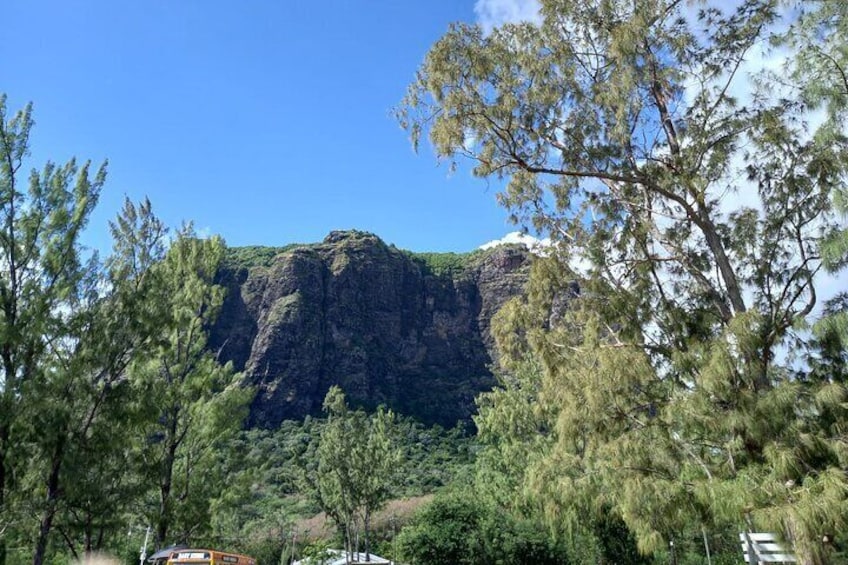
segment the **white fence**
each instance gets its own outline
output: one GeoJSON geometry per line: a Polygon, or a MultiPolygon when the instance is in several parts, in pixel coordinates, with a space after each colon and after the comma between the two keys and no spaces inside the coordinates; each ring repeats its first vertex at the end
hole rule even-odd
{"type": "Polygon", "coordinates": [[[757,564],[776,563],[795,563],[797,560],[792,550],[786,548],[777,535],[772,533],[761,533],[741,532],[739,536],[741,543],[745,562],[757,564]]]}

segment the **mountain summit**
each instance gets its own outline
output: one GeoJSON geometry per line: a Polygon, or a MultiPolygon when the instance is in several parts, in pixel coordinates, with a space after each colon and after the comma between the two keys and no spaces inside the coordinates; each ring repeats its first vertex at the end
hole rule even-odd
{"type": "Polygon", "coordinates": [[[371,408],[381,404],[425,422],[451,426],[473,414],[475,395],[495,384],[490,368],[495,354],[489,329],[491,318],[504,302],[521,291],[529,273],[530,255],[522,246],[503,246],[467,254],[439,253],[416,254],[392,247],[371,233],[356,231],[332,231],[321,243],[280,248],[233,248],[219,281],[228,288],[227,297],[210,337],[210,346],[220,352],[221,361],[232,361],[236,369],[243,372],[244,383],[258,388],[249,419],[253,426],[276,427],[282,421],[320,413],[323,397],[331,385],[341,385],[352,404],[371,408]]]}

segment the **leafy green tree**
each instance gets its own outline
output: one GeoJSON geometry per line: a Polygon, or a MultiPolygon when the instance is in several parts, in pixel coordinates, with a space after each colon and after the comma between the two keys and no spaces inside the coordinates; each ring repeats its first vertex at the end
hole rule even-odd
{"type": "Polygon", "coordinates": [[[381,509],[390,498],[394,486],[396,469],[401,461],[400,452],[395,445],[395,421],[393,412],[387,411],[380,407],[376,413],[369,418],[365,437],[361,439],[354,456],[356,479],[360,487],[360,511],[362,516],[366,561],[370,560],[372,519],[375,512],[381,509]]]}
{"type": "MultiPolygon", "coordinates": [[[[48,162],[41,172],[31,172],[27,186],[20,178],[20,171],[28,154],[32,115],[31,105],[9,118],[4,94],[0,99],[0,198],[2,227],[0,288],[2,381],[0,404],[0,530],[8,530],[19,521],[12,515],[14,502],[12,496],[20,487],[21,467],[26,461],[22,434],[28,433],[25,415],[38,400],[33,394],[35,388],[49,379],[51,371],[45,366],[53,356],[48,343],[62,343],[72,332],[67,317],[60,312],[79,299],[88,268],[81,255],[78,237],[96,201],[105,177],[105,167],[90,176],[88,162],[80,168],[73,160],[61,167],[48,162]]],[[[46,508],[41,529],[48,530],[58,494],[58,477],[49,477],[46,508]]],[[[6,542],[11,531],[6,531],[0,544],[0,564],[6,561],[6,542]]],[[[63,446],[57,445],[55,451],[62,452],[63,446]]]]}
{"type": "MultiPolygon", "coordinates": [[[[843,40],[848,32],[848,9],[842,2],[822,2],[798,12],[798,17],[780,38],[782,43],[792,48],[797,54],[790,61],[790,70],[796,85],[800,88],[805,102],[816,107],[824,106],[832,126],[844,125],[845,111],[848,107],[848,49],[843,40]]],[[[829,133],[839,135],[838,127],[833,127],[829,133]]]]}
{"type": "Polygon", "coordinates": [[[479,529],[483,512],[480,504],[472,498],[454,495],[438,497],[418,515],[413,525],[402,530],[397,541],[398,549],[403,559],[415,565],[463,564],[482,563],[484,558],[480,544],[479,529]]]}
{"type": "Polygon", "coordinates": [[[224,490],[227,465],[218,458],[223,454],[219,450],[241,427],[253,394],[251,389],[241,387],[230,365],[219,365],[214,353],[206,349],[206,332],[220,309],[224,290],[213,281],[224,252],[224,243],[218,238],[198,239],[188,227],[179,232],[162,260],[155,267],[157,282],[157,303],[164,306],[156,342],[145,358],[140,358],[133,368],[133,377],[148,393],[150,413],[156,418],[146,431],[149,442],[145,464],[154,474],[158,503],[153,516],[156,547],[162,547],[172,540],[186,543],[209,531],[214,498],[224,490]]]}
{"type": "Polygon", "coordinates": [[[477,473],[474,486],[480,493],[495,504],[515,512],[534,512],[531,500],[521,494],[525,475],[535,459],[548,454],[553,446],[553,419],[538,410],[542,368],[530,357],[512,364],[510,373],[501,377],[501,386],[488,393],[481,394],[477,399],[478,413],[474,419],[478,429],[478,436],[482,446],[476,461],[477,473]]]}
{"type": "MultiPolygon", "coordinates": [[[[41,171],[31,171],[27,188],[21,187],[20,173],[28,153],[32,118],[30,105],[9,120],[4,97],[0,97],[0,222],[0,265],[0,321],[2,372],[0,379],[0,532],[0,563],[5,563],[7,539],[30,548],[33,563],[44,563],[56,525],[73,553],[78,533],[84,532],[83,551],[96,547],[107,524],[113,527],[119,511],[113,504],[124,496],[104,489],[102,483],[90,480],[101,468],[124,456],[114,445],[126,439],[125,418],[137,398],[124,373],[135,352],[148,341],[153,324],[144,314],[146,280],[151,261],[126,262],[128,255],[116,252],[105,265],[82,247],[79,239],[105,180],[105,164],[91,177],[89,163],[79,166],[73,160],[61,167],[49,162],[41,171]],[[103,502],[97,509],[81,501],[103,502]]],[[[116,245],[138,257],[158,247],[162,232],[131,233],[132,239],[116,237],[116,245]]]]}
{"type": "MultiPolygon", "coordinates": [[[[537,464],[553,456],[557,435],[557,411],[547,409],[539,397],[542,391],[543,373],[541,365],[530,356],[508,362],[511,371],[501,377],[501,386],[478,397],[478,414],[475,418],[482,447],[477,459],[477,474],[473,488],[478,496],[503,513],[514,516],[517,525],[541,523],[547,509],[540,497],[526,495],[524,485],[534,479],[531,474],[537,469],[537,464]]],[[[633,535],[617,515],[602,503],[596,504],[591,500],[582,500],[581,507],[590,511],[576,512],[573,508],[559,514],[555,530],[544,532],[569,540],[565,544],[570,560],[578,562],[619,563],[645,563],[645,559],[638,555],[633,535]]],[[[515,307],[514,303],[507,306],[500,316],[508,316],[515,307]]],[[[506,327],[502,323],[497,329],[503,333],[506,327]]],[[[581,491],[575,490],[571,495],[577,497],[581,491]]]]}
{"type": "Polygon", "coordinates": [[[144,446],[142,432],[152,416],[146,402],[148,392],[142,389],[128,376],[130,364],[139,356],[149,351],[163,317],[163,307],[157,298],[158,284],[154,267],[164,257],[166,228],[153,213],[150,202],[146,200],[137,206],[127,200],[121,212],[111,224],[113,250],[96,282],[99,289],[97,301],[89,310],[89,333],[86,340],[92,363],[102,369],[89,388],[78,388],[66,404],[79,402],[92,407],[87,415],[77,419],[87,423],[85,433],[79,433],[75,443],[76,449],[65,465],[62,503],[56,526],[70,553],[77,558],[102,550],[125,534],[128,517],[139,513],[141,500],[148,486],[141,463],[144,446]]]}
{"type": "Polygon", "coordinates": [[[330,388],[324,400],[323,406],[327,416],[327,423],[321,433],[317,450],[317,467],[315,477],[311,479],[314,485],[316,498],[323,511],[335,522],[344,539],[346,552],[348,556],[354,552],[355,522],[359,499],[353,466],[353,452],[355,444],[364,434],[361,418],[350,412],[341,389],[335,386],[330,388]]]}
{"type": "MultiPolygon", "coordinates": [[[[513,307],[499,336],[505,358],[519,360],[529,355],[543,368],[533,409],[548,416],[550,449],[532,460],[525,485],[548,505],[549,515],[560,516],[564,508],[593,501],[610,507],[634,532],[644,553],[663,549],[682,524],[699,524],[706,529],[750,522],[779,530],[794,540],[805,563],[819,558],[821,533],[842,528],[848,483],[841,460],[841,436],[822,426],[820,403],[832,388],[793,359],[807,345],[802,328],[817,304],[816,275],[820,271],[819,243],[833,221],[832,195],[845,186],[848,145],[840,127],[841,58],[845,43],[844,8],[818,2],[805,11],[782,10],[776,1],[748,0],[733,7],[704,1],[691,11],[679,0],[593,1],[542,0],[540,24],[507,24],[486,34],[476,26],[456,24],[430,50],[398,114],[416,142],[426,132],[440,158],[471,158],[478,176],[509,179],[501,199],[518,220],[550,233],[558,244],[536,272],[527,300],[513,307]],[[804,57],[819,57],[816,89],[803,88],[791,72],[746,77],[745,64],[763,44],[786,41],[787,23],[830,32],[824,53],[806,50],[804,57]],[[830,111],[820,126],[807,122],[819,94],[826,93],[830,111]],[[725,210],[723,200],[744,193],[751,205],[725,210]],[[573,281],[579,281],[580,296],[570,296],[573,281]]],[[[510,418],[511,405],[497,401],[494,414],[510,418]]],[[[794,45],[788,64],[792,67],[801,48],[794,45]]],[[[798,39],[813,45],[814,32],[798,39]]]]}
{"type": "Polygon", "coordinates": [[[313,476],[306,478],[313,486],[315,495],[322,510],[336,523],[345,540],[345,549],[348,556],[357,551],[356,542],[360,517],[363,525],[366,556],[370,551],[371,518],[374,512],[383,506],[391,494],[395,469],[400,461],[399,452],[394,444],[394,414],[381,409],[371,418],[360,410],[352,411],[348,407],[342,390],[336,385],[329,389],[324,401],[327,420],[320,433],[319,443],[316,451],[317,463],[313,476]]]}
{"type": "Polygon", "coordinates": [[[564,543],[551,537],[549,531],[536,521],[519,519],[480,498],[471,490],[462,489],[437,494],[433,500],[419,511],[411,523],[401,531],[396,541],[402,559],[414,565],[463,564],[467,565],[496,563],[501,564],[565,564],[571,562],[564,543]]]}
{"type": "MultiPolygon", "coordinates": [[[[82,538],[82,551],[86,554],[101,547],[106,531],[113,533],[123,525],[121,505],[133,491],[130,487],[134,476],[125,481],[112,478],[113,490],[106,489],[103,473],[121,473],[126,467],[128,451],[125,446],[132,442],[133,426],[147,416],[139,411],[138,392],[127,379],[126,372],[131,360],[149,341],[153,322],[145,318],[144,289],[151,263],[135,265],[139,280],[125,279],[126,269],[114,270],[119,258],[112,257],[112,269],[104,270],[94,258],[88,264],[88,273],[78,284],[77,295],[64,304],[65,336],[53,336],[49,356],[42,359],[44,378],[32,381],[32,392],[40,400],[25,413],[31,436],[21,438],[30,452],[29,469],[31,485],[23,492],[31,498],[46,490],[46,500],[40,508],[41,517],[33,560],[36,564],[44,561],[53,528],[57,526],[71,552],[77,554],[76,539],[82,538]]],[[[156,247],[161,231],[141,243],[156,247]]]]}
{"type": "MultiPolygon", "coordinates": [[[[810,103],[823,106],[829,118],[820,136],[825,139],[843,136],[848,107],[848,49],[844,40],[848,32],[848,8],[841,3],[823,3],[815,10],[803,14],[797,26],[787,32],[786,41],[798,48],[800,53],[793,68],[794,75],[803,86],[803,94],[810,103]]],[[[814,326],[818,356],[813,362],[810,378],[822,384],[814,405],[819,414],[817,434],[829,437],[844,437],[843,426],[848,417],[845,402],[848,397],[848,296],[845,291],[841,291],[826,304],[823,317],[814,326]]],[[[843,272],[848,262],[848,229],[842,228],[833,230],[823,241],[821,251],[824,267],[832,274],[843,272]]],[[[848,187],[843,185],[833,193],[834,206],[843,219],[848,217],[848,187]]],[[[847,559],[846,540],[835,533],[829,534],[830,548],[834,560],[847,559]]],[[[840,450],[834,455],[843,469],[848,465],[845,452],[840,450]]]]}

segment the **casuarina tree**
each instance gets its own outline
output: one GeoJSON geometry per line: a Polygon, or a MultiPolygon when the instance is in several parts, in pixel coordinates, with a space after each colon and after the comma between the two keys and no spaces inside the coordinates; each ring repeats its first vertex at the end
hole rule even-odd
{"type": "Polygon", "coordinates": [[[833,376],[813,379],[808,353],[814,346],[805,330],[819,301],[820,243],[834,225],[833,196],[844,189],[846,179],[844,10],[832,3],[799,4],[749,0],[733,4],[671,0],[597,1],[542,0],[539,21],[504,25],[487,32],[474,25],[455,24],[430,50],[398,114],[416,144],[426,134],[438,155],[452,162],[470,158],[477,176],[501,178],[507,182],[500,198],[515,220],[550,234],[555,243],[524,303],[505,315],[500,340],[506,360],[533,357],[543,371],[535,397],[540,411],[552,412],[542,456],[531,460],[530,490],[542,495],[554,517],[565,506],[593,500],[621,516],[647,553],[667,546],[680,524],[699,524],[706,529],[729,523],[778,529],[793,540],[805,563],[822,557],[822,536],[844,526],[847,485],[844,440],[838,426],[822,426],[821,415],[845,396],[844,383],[833,376]],[[772,58],[758,69],[752,61],[772,58]]]}

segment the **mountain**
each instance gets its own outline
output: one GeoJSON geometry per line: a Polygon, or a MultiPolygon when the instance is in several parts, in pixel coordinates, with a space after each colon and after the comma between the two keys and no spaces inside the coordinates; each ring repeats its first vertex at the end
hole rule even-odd
{"type": "Polygon", "coordinates": [[[468,254],[415,254],[387,245],[374,234],[356,231],[331,232],[322,243],[274,248],[233,248],[218,278],[229,291],[208,342],[223,361],[232,361],[236,369],[243,372],[244,383],[257,387],[249,424],[272,429],[284,420],[319,414],[325,393],[333,383],[341,386],[352,404],[369,408],[382,404],[426,423],[451,426],[473,414],[475,396],[495,383],[490,368],[495,354],[489,328],[492,315],[511,297],[521,292],[529,274],[530,255],[522,246],[504,246],[468,254]]]}

